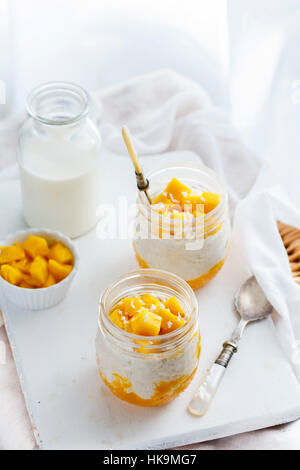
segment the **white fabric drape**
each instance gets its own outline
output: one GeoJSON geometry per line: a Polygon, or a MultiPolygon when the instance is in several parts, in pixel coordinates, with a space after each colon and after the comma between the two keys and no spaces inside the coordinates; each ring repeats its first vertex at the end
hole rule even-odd
{"type": "Polygon", "coordinates": [[[255,181],[260,165],[259,159],[243,145],[224,111],[214,106],[205,91],[194,82],[171,71],[166,70],[152,73],[99,93],[99,97],[103,106],[100,128],[106,147],[113,152],[126,155],[124,144],[120,132],[121,127],[125,122],[129,127],[134,135],[136,149],[140,155],[155,154],[170,151],[183,149],[192,151],[199,155],[200,161],[214,169],[227,184],[230,194],[231,208],[235,206],[239,199],[245,196],[255,181]]]}
{"type": "Polygon", "coordinates": [[[255,0],[244,2],[237,0],[228,0],[228,11],[230,38],[231,75],[230,80],[232,117],[234,125],[240,132],[244,141],[272,167],[279,175],[280,183],[294,203],[299,206],[299,186],[298,177],[300,170],[299,148],[300,142],[300,66],[299,49],[300,33],[299,29],[300,15],[300,4],[298,0],[255,0]]]}

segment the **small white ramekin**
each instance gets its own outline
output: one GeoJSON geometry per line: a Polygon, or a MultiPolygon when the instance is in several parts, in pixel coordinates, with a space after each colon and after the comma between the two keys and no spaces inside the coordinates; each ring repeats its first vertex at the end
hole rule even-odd
{"type": "Polygon", "coordinates": [[[48,241],[60,241],[72,251],[74,258],[74,266],[70,274],[64,279],[55,285],[45,288],[29,289],[16,286],[9,283],[0,276],[0,290],[2,295],[17,306],[27,310],[40,310],[52,307],[59,303],[65,296],[78,269],[79,259],[78,253],[72,241],[66,236],[59,232],[46,229],[30,229],[18,231],[14,235],[9,236],[4,242],[0,242],[0,246],[9,246],[17,242],[24,242],[29,235],[43,236],[48,241]]]}

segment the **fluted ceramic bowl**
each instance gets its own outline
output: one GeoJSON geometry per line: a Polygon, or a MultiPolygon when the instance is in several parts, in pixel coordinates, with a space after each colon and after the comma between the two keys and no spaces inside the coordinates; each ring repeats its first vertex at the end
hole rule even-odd
{"type": "Polygon", "coordinates": [[[24,309],[35,310],[40,310],[52,307],[60,302],[65,297],[70,286],[78,270],[79,258],[77,250],[71,240],[66,236],[59,232],[46,229],[29,229],[19,231],[12,235],[8,236],[4,242],[0,242],[0,246],[8,246],[12,245],[16,242],[24,242],[29,235],[34,235],[43,237],[49,242],[54,241],[60,241],[71,250],[74,258],[74,265],[72,271],[65,279],[50,287],[33,289],[23,288],[13,285],[8,282],[0,276],[0,289],[3,296],[16,305],[24,309]]]}

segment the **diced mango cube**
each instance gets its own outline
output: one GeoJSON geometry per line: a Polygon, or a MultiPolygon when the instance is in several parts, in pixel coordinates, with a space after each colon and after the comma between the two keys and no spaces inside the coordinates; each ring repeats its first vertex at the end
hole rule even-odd
{"type": "Polygon", "coordinates": [[[32,235],[29,235],[27,239],[25,241],[23,245],[23,246],[25,250],[31,258],[34,258],[38,256],[47,256],[49,251],[47,240],[41,237],[32,235]]]}
{"type": "Polygon", "coordinates": [[[217,207],[220,202],[220,198],[221,199],[220,195],[215,193],[204,191],[203,190],[202,196],[204,199],[204,210],[205,214],[210,212],[217,207]]]}
{"type": "Polygon", "coordinates": [[[48,256],[49,259],[53,259],[58,262],[62,264],[71,264],[73,261],[73,257],[72,253],[63,243],[59,242],[56,242],[50,249],[48,256]]]}
{"type": "Polygon", "coordinates": [[[73,266],[72,265],[62,264],[52,259],[50,259],[48,263],[49,272],[52,274],[56,281],[56,282],[60,282],[70,274],[73,268],[73,266]]]}
{"type": "Polygon", "coordinates": [[[24,259],[26,258],[26,255],[24,249],[20,246],[15,245],[11,246],[2,246],[0,249],[0,264],[5,264],[24,259]]]}
{"type": "Polygon", "coordinates": [[[167,205],[172,203],[171,199],[169,199],[166,192],[162,192],[154,199],[153,204],[161,204],[159,203],[167,204],[167,205]]]}
{"type": "Polygon", "coordinates": [[[19,285],[19,287],[23,288],[32,289],[33,289],[33,286],[32,286],[25,281],[22,281],[19,285]]]}
{"type": "Polygon", "coordinates": [[[145,294],[141,296],[141,300],[144,302],[145,307],[151,310],[155,310],[157,308],[160,308],[161,304],[161,302],[153,296],[149,294],[145,294]],[[155,309],[154,308],[155,305],[155,309]]]}
{"type": "Polygon", "coordinates": [[[122,329],[126,329],[126,324],[129,324],[129,322],[124,314],[124,312],[123,311],[119,309],[115,309],[112,313],[110,313],[109,317],[113,323],[117,326],[122,329]]]}
{"type": "Polygon", "coordinates": [[[23,277],[25,282],[33,288],[38,288],[42,287],[40,281],[39,281],[31,276],[31,275],[24,274],[23,277]]]}
{"type": "Polygon", "coordinates": [[[123,311],[130,317],[131,317],[135,314],[137,310],[139,310],[143,307],[143,303],[141,299],[137,298],[138,297],[134,298],[129,297],[123,299],[123,311]]]}
{"type": "Polygon", "coordinates": [[[184,316],[184,312],[180,304],[176,298],[175,296],[171,297],[164,303],[166,308],[168,309],[177,317],[179,313],[182,317],[184,316]]]}
{"type": "Polygon", "coordinates": [[[30,271],[31,261],[26,257],[27,258],[18,261],[14,261],[12,262],[12,266],[20,270],[24,273],[28,274],[30,271]]]}
{"type": "Polygon", "coordinates": [[[205,212],[205,201],[203,196],[201,195],[189,195],[188,199],[184,202],[184,208],[185,212],[191,212],[195,215],[196,211],[198,216],[203,215],[205,212]]]}
{"type": "Polygon", "coordinates": [[[131,327],[134,334],[145,336],[156,336],[159,334],[162,320],[161,317],[152,312],[146,308],[142,308],[142,310],[134,316],[131,320],[131,327]]]}
{"type": "Polygon", "coordinates": [[[165,308],[162,308],[157,312],[159,316],[160,316],[162,320],[161,325],[161,329],[163,333],[168,333],[177,329],[185,324],[185,322],[181,317],[179,313],[176,317],[173,313],[171,313],[169,309],[165,308]]]}
{"type": "Polygon", "coordinates": [[[189,187],[180,182],[177,178],[173,178],[169,183],[166,188],[165,192],[167,193],[168,197],[172,202],[173,203],[179,202],[180,203],[184,202],[190,194],[191,190],[189,187]]]}
{"type": "Polygon", "coordinates": [[[46,281],[42,287],[47,288],[45,287],[49,287],[56,284],[56,283],[55,279],[51,273],[49,273],[49,274],[46,281]]]}
{"type": "Polygon", "coordinates": [[[45,284],[46,281],[48,277],[48,264],[46,260],[46,259],[41,256],[37,256],[33,261],[31,264],[30,269],[30,273],[31,277],[38,281],[41,285],[45,284]]]}
{"type": "Polygon", "coordinates": [[[203,205],[205,201],[205,200],[202,194],[189,194],[189,195],[187,199],[187,203],[203,205]]]}
{"type": "Polygon", "coordinates": [[[5,280],[14,285],[19,285],[23,279],[23,273],[18,269],[7,264],[3,264],[1,267],[1,275],[5,280]]]}

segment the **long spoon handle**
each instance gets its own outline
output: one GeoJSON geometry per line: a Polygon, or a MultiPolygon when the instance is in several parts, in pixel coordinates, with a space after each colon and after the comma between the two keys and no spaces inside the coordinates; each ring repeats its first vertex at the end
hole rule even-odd
{"type": "Polygon", "coordinates": [[[133,145],[133,144],[129,129],[125,126],[122,126],[122,132],[123,138],[135,169],[136,178],[137,182],[137,186],[140,191],[144,191],[150,205],[152,204],[152,202],[149,193],[148,194],[149,183],[148,179],[145,178],[139,161],[138,156],[133,145]]]}
{"type": "Polygon", "coordinates": [[[216,392],[227,367],[233,355],[237,350],[237,344],[231,341],[226,341],[223,346],[223,350],[211,368],[207,371],[193,397],[188,407],[188,411],[195,416],[203,416],[207,411],[216,392]]]}

